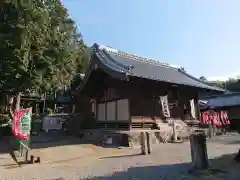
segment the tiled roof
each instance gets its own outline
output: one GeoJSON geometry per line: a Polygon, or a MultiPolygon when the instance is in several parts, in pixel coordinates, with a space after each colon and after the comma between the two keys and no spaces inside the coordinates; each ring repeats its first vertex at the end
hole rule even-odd
{"type": "Polygon", "coordinates": [[[108,47],[94,44],[93,51],[98,58],[99,62],[105,67],[110,70],[121,74],[130,76],[148,79],[176,84],[189,86],[218,91],[224,91],[224,90],[214,86],[209,85],[202,81],[190,75],[181,69],[175,66],[169,64],[138,56],[136,55],[124,52],[108,47]]]}
{"type": "Polygon", "coordinates": [[[240,93],[230,93],[228,94],[223,94],[218,96],[208,97],[208,98],[204,100],[207,101],[206,106],[205,104],[205,108],[216,108],[232,106],[236,106],[240,105],[240,93]]]}

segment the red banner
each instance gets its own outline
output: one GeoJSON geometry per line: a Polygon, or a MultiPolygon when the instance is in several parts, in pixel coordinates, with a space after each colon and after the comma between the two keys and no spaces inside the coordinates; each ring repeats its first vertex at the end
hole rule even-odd
{"type": "Polygon", "coordinates": [[[229,125],[230,123],[229,118],[228,120],[228,115],[227,111],[221,111],[220,114],[221,114],[221,118],[224,124],[229,125]]]}
{"type": "Polygon", "coordinates": [[[28,139],[30,135],[31,124],[32,108],[28,108],[26,109],[22,109],[14,112],[14,117],[12,123],[12,132],[15,137],[24,140],[28,140],[28,139]]]}
{"type": "Polygon", "coordinates": [[[202,123],[205,124],[209,124],[210,122],[209,117],[209,113],[210,112],[206,111],[202,113],[202,123]]]}
{"type": "Polygon", "coordinates": [[[221,112],[213,111],[204,111],[206,112],[202,112],[202,122],[203,124],[207,124],[212,123],[214,125],[219,126],[228,125],[230,124],[230,120],[229,122],[227,111],[219,111],[221,112]]]}
{"type": "Polygon", "coordinates": [[[219,117],[219,113],[217,112],[212,112],[213,114],[213,118],[212,116],[213,120],[212,120],[214,125],[218,126],[222,126],[222,123],[219,117]]]}

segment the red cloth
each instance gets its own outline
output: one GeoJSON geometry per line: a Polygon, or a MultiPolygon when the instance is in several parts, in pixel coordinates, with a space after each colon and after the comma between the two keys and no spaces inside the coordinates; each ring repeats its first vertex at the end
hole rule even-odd
{"type": "Polygon", "coordinates": [[[221,117],[223,121],[226,125],[230,125],[230,122],[228,118],[228,114],[227,111],[221,111],[221,117]]]}
{"type": "Polygon", "coordinates": [[[218,112],[214,112],[213,111],[212,116],[213,125],[219,126],[223,125],[222,124],[220,121],[218,112]]]}
{"type": "Polygon", "coordinates": [[[219,126],[223,126],[223,122],[222,124],[220,117],[220,112],[216,112],[217,114],[218,127],[219,126]]]}
{"type": "Polygon", "coordinates": [[[207,111],[203,112],[202,113],[202,123],[205,124],[209,124],[210,121],[209,116],[209,112],[207,111]]]}
{"type": "Polygon", "coordinates": [[[223,124],[225,125],[226,124],[224,116],[224,111],[220,111],[220,117],[222,121],[223,124]]]}

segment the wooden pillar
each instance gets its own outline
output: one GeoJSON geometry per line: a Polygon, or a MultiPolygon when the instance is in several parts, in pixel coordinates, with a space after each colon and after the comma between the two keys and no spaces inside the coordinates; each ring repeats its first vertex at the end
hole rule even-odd
{"type": "Polygon", "coordinates": [[[148,154],[151,154],[152,152],[151,138],[151,136],[149,132],[146,132],[147,148],[148,154]]]}
{"type": "Polygon", "coordinates": [[[173,136],[173,142],[176,142],[177,140],[177,135],[176,126],[175,119],[172,120],[173,136]]]}
{"type": "MultiPolygon", "coordinates": [[[[98,121],[99,119],[99,118],[98,115],[99,117],[98,110],[99,106],[99,102],[96,98],[95,103],[95,120],[98,121]]],[[[92,116],[91,115],[91,117],[92,117],[92,116]]]]}
{"type": "MultiPolygon", "coordinates": [[[[106,95],[105,95],[104,106],[106,107],[104,109],[105,110],[105,121],[107,120],[107,100],[106,100],[106,95]]],[[[106,93],[105,93],[106,94],[106,93]]]]}
{"type": "Polygon", "coordinates": [[[192,134],[190,137],[191,155],[193,167],[195,169],[207,169],[209,167],[208,160],[207,150],[206,143],[206,137],[203,133],[201,134],[192,134]]]}
{"type": "Polygon", "coordinates": [[[199,100],[199,96],[197,93],[197,98],[195,103],[196,105],[196,109],[197,115],[196,119],[201,121],[201,117],[200,106],[198,102],[199,100]]]}
{"type": "Polygon", "coordinates": [[[148,132],[141,132],[140,135],[141,150],[141,154],[144,155],[150,154],[152,153],[151,138],[150,133],[148,132]]]}
{"type": "Polygon", "coordinates": [[[212,132],[213,136],[216,136],[217,130],[217,129],[216,125],[212,125],[212,132]]]}
{"type": "Polygon", "coordinates": [[[116,100],[115,103],[115,120],[118,120],[118,100],[116,100]]]}
{"type": "Polygon", "coordinates": [[[129,121],[129,129],[130,131],[132,127],[132,123],[131,112],[131,98],[128,98],[128,107],[129,121]]]}
{"type": "Polygon", "coordinates": [[[208,125],[208,137],[211,138],[212,138],[213,134],[213,130],[212,125],[210,122],[208,125]]]}
{"type": "Polygon", "coordinates": [[[182,97],[180,95],[181,92],[181,95],[182,93],[183,95],[182,91],[179,90],[178,92],[177,93],[177,97],[178,103],[179,109],[178,107],[179,111],[179,115],[182,121],[183,119],[184,121],[184,101],[182,97]],[[179,91],[180,91],[180,92],[179,94],[179,91]]]}
{"type": "Polygon", "coordinates": [[[141,152],[142,155],[146,155],[147,154],[147,150],[146,137],[144,132],[141,132],[140,135],[141,150],[141,152]]]}
{"type": "Polygon", "coordinates": [[[34,163],[34,156],[32,155],[31,154],[29,163],[32,164],[34,163]]]}

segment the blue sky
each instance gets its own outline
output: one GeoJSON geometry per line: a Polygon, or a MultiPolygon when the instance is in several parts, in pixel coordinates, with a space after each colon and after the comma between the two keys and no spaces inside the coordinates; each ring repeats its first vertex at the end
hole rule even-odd
{"type": "Polygon", "coordinates": [[[220,78],[240,74],[240,0],[117,0],[64,0],[64,6],[68,9],[71,16],[75,21],[87,44],[91,46],[95,42],[113,47],[120,50],[133,53],[142,56],[185,67],[188,72],[197,77],[203,75],[211,79],[216,77],[220,78]]]}

